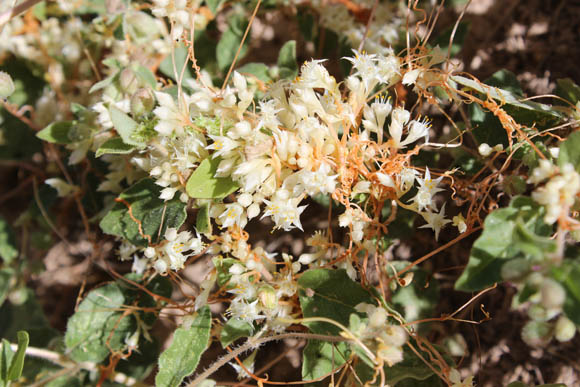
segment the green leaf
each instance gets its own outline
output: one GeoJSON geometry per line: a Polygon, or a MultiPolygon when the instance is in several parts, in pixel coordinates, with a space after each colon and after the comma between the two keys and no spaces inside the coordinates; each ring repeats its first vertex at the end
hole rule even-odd
{"type": "Polygon", "coordinates": [[[249,322],[236,318],[232,318],[226,322],[223,327],[220,336],[220,341],[223,348],[225,348],[238,339],[244,337],[248,337],[252,335],[254,331],[254,327],[249,322]]]}
{"type": "Polygon", "coordinates": [[[485,220],[483,232],[473,245],[467,266],[462,274],[455,283],[455,289],[463,291],[475,291],[480,290],[502,280],[501,275],[501,268],[506,261],[517,258],[541,259],[546,253],[553,252],[556,247],[555,242],[546,237],[550,234],[551,228],[543,222],[544,208],[530,198],[518,196],[513,198],[509,207],[496,210],[489,214],[485,220]]]}
{"type": "Polygon", "coordinates": [[[292,40],[285,43],[281,49],[278,57],[277,64],[279,68],[280,78],[287,79],[294,79],[298,74],[298,68],[296,56],[296,41],[292,40]]]}
{"type": "Polygon", "coordinates": [[[561,167],[570,162],[573,165],[577,172],[580,172],[580,132],[574,132],[560,145],[560,149],[558,157],[558,165],[561,167]]]}
{"type": "Polygon", "coordinates": [[[211,235],[212,233],[212,228],[211,219],[209,215],[210,207],[211,203],[206,203],[201,205],[197,214],[196,221],[196,228],[197,232],[204,234],[211,235]]]}
{"type": "MultiPolygon", "coordinates": [[[[363,302],[371,304],[375,303],[370,293],[365,290],[357,283],[351,280],[344,270],[315,269],[305,272],[298,281],[300,304],[304,317],[325,317],[338,322],[345,326],[349,326],[351,314],[357,313],[354,307],[363,302]]],[[[334,344],[314,341],[310,341],[304,351],[304,361],[302,371],[303,379],[313,379],[329,373],[332,369],[333,359],[335,368],[343,364],[349,356],[350,349],[347,343],[340,343],[334,344]]],[[[339,335],[341,330],[334,325],[321,322],[312,322],[303,324],[308,326],[312,332],[320,334],[339,335]]]]}
{"type": "Polygon", "coordinates": [[[563,79],[558,79],[555,94],[575,105],[580,101],[580,87],[573,80],[569,78],[563,79]]]}
{"type": "Polygon", "coordinates": [[[74,315],[69,319],[65,336],[65,344],[71,358],[78,362],[88,361],[99,362],[105,359],[111,350],[116,351],[125,348],[125,339],[135,331],[136,325],[134,317],[129,315],[123,316],[121,309],[127,302],[126,298],[119,284],[113,283],[96,289],[92,290],[80,304],[74,315]]]}
{"type": "MultiPolygon", "coordinates": [[[[216,57],[219,68],[223,71],[227,70],[233,61],[240,45],[242,42],[243,35],[248,24],[248,22],[243,15],[240,15],[235,14],[230,17],[228,28],[223,33],[216,47],[216,57]]],[[[249,44],[249,33],[243,45],[237,60],[239,60],[244,57],[247,52],[249,44]]]]}
{"type": "Polygon", "coordinates": [[[116,130],[119,134],[125,144],[141,147],[144,146],[144,142],[139,141],[135,138],[134,134],[139,126],[137,122],[132,119],[131,117],[114,106],[110,106],[109,111],[113,125],[116,130]]]}
{"type": "Polygon", "coordinates": [[[146,178],[141,180],[120,195],[119,200],[101,221],[100,226],[105,233],[121,237],[138,246],[147,246],[148,242],[146,236],[151,237],[151,243],[157,243],[163,236],[167,227],[179,228],[186,219],[186,205],[177,198],[167,201],[159,199],[161,188],[152,179],[146,178]],[[127,205],[131,206],[131,214],[127,205]],[[139,229],[141,225],[142,234],[139,229]]]}
{"type": "Polygon", "coordinates": [[[205,306],[199,310],[190,327],[181,327],[176,329],[174,333],[172,342],[168,348],[163,352],[159,358],[159,371],[155,379],[156,386],[163,387],[176,387],[180,385],[184,378],[193,373],[197,367],[200,357],[207,348],[209,344],[211,325],[211,313],[209,307],[205,306]]]}
{"type": "Polygon", "coordinates": [[[14,352],[11,350],[9,341],[5,339],[2,339],[2,344],[0,350],[0,382],[2,382],[2,386],[9,381],[8,374],[10,365],[12,360],[14,356],[14,352]]]}
{"type": "Polygon", "coordinates": [[[229,177],[214,177],[222,158],[216,157],[218,158],[208,158],[202,161],[201,163],[191,175],[187,183],[186,188],[187,193],[191,198],[200,199],[221,199],[236,191],[240,187],[229,177]]]}
{"type": "Polygon", "coordinates": [[[505,69],[503,69],[496,72],[484,81],[485,84],[494,87],[502,89],[507,91],[513,95],[519,98],[524,98],[524,93],[522,87],[515,74],[505,69]]]}
{"type": "Polygon", "coordinates": [[[18,255],[18,249],[16,245],[15,235],[11,227],[8,223],[4,218],[5,217],[0,216],[0,256],[6,264],[10,264],[18,255]]]}
{"type": "MultiPolygon", "coordinates": [[[[400,312],[407,322],[415,321],[432,316],[433,311],[439,300],[439,283],[426,271],[416,266],[411,271],[413,274],[412,282],[406,286],[398,286],[391,299],[393,306],[400,312]]],[[[397,271],[402,269],[408,265],[408,262],[396,261],[391,263],[397,271]]]]}
{"type": "Polygon", "coordinates": [[[561,283],[566,291],[566,299],[564,305],[564,311],[567,317],[575,323],[575,324],[580,326],[580,284],[578,280],[580,277],[580,262],[576,259],[565,259],[560,267],[552,267],[552,274],[555,280],[561,283]]]}
{"type": "Polygon", "coordinates": [[[235,70],[238,72],[245,75],[252,75],[263,82],[267,82],[271,80],[269,73],[269,67],[262,63],[248,63],[235,70]]]}
{"type": "Polygon", "coordinates": [[[19,331],[17,335],[18,339],[18,347],[16,352],[10,363],[7,375],[8,380],[15,380],[19,379],[22,373],[26,351],[29,343],[29,334],[25,331],[19,331]]]}
{"type": "Polygon", "coordinates": [[[120,72],[121,71],[117,70],[116,71],[106,78],[94,84],[89,90],[89,94],[93,93],[94,92],[105,88],[113,83],[118,76],[120,72]]]}
{"type": "Polygon", "coordinates": [[[344,364],[348,358],[348,345],[345,343],[332,343],[315,340],[309,340],[303,351],[302,378],[304,381],[316,379],[330,374],[332,370],[337,368],[344,364]]]}
{"type": "MultiPolygon", "coordinates": [[[[547,126],[565,119],[564,115],[549,105],[530,101],[522,101],[522,96],[508,90],[484,84],[462,76],[450,76],[451,79],[459,84],[490,97],[504,104],[502,108],[516,120],[516,122],[531,126],[535,124],[541,127],[547,126]]],[[[496,73],[488,82],[497,84],[502,78],[508,83],[501,85],[515,91],[511,76],[510,78],[504,70],[500,76],[496,73]]]]}
{"type": "Polygon", "coordinates": [[[212,261],[217,272],[217,284],[221,287],[227,284],[230,279],[232,275],[229,271],[229,268],[233,265],[239,261],[233,258],[224,258],[220,256],[212,259],[212,261]]]}
{"type": "MultiPolygon", "coordinates": [[[[471,23],[463,21],[459,23],[452,42],[451,47],[450,55],[455,56],[461,51],[466,36],[469,30],[471,23]]],[[[454,28],[454,24],[441,32],[430,44],[434,47],[438,45],[446,56],[449,48],[449,42],[454,28]]]]}
{"type": "Polygon", "coordinates": [[[75,121],[61,121],[50,124],[35,135],[42,140],[52,143],[61,144],[69,144],[73,142],[71,138],[69,137],[69,133],[75,124],[75,121]]]}
{"type": "Polygon", "coordinates": [[[139,64],[133,66],[133,70],[138,78],[143,82],[148,85],[155,90],[157,82],[155,76],[152,71],[148,68],[139,64]]]}
{"type": "Polygon", "coordinates": [[[2,306],[8,295],[10,290],[11,286],[12,279],[14,275],[14,270],[10,268],[2,268],[0,271],[0,306],[2,306]]]}
{"type": "MultiPolygon", "coordinates": [[[[176,78],[174,68],[177,72],[177,78],[179,78],[182,69],[184,64],[188,57],[188,49],[181,42],[175,46],[174,52],[175,64],[175,69],[172,55],[168,55],[162,62],[159,68],[160,72],[164,75],[176,81],[176,78]]],[[[190,66],[186,66],[183,78],[183,80],[193,78],[193,74],[190,68],[190,66]]]]}
{"type": "MultiPolygon", "coordinates": [[[[315,269],[304,273],[298,280],[300,303],[304,317],[324,317],[338,322],[345,326],[349,326],[349,317],[351,313],[357,313],[354,307],[361,303],[376,304],[371,294],[349,278],[345,270],[315,269]]],[[[305,323],[313,333],[339,335],[340,330],[337,326],[322,322],[305,323]]]]}
{"type": "Polygon", "coordinates": [[[128,154],[137,148],[133,145],[129,145],[123,142],[123,139],[120,137],[113,137],[108,140],[104,143],[97,149],[95,157],[99,157],[105,154],[128,154]]]}
{"type": "Polygon", "coordinates": [[[206,3],[213,15],[216,15],[222,4],[225,3],[226,0],[205,0],[206,3]]]}

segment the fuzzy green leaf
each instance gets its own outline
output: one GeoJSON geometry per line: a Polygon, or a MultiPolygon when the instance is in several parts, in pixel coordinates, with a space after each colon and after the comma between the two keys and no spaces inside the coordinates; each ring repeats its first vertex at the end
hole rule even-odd
{"type": "Polygon", "coordinates": [[[155,76],[152,71],[148,68],[144,66],[138,64],[133,67],[133,70],[139,79],[146,84],[155,90],[157,82],[155,76]]]}
{"type": "Polygon", "coordinates": [[[146,178],[141,180],[120,195],[119,200],[101,221],[100,226],[105,233],[121,237],[138,246],[144,246],[148,244],[147,236],[151,237],[151,243],[157,243],[168,227],[179,228],[186,219],[186,205],[177,198],[166,201],[159,199],[161,188],[152,179],[146,178]],[[131,214],[127,205],[131,206],[131,214]]]}
{"type": "Polygon", "coordinates": [[[163,387],[176,387],[180,385],[184,378],[193,373],[197,367],[200,357],[207,348],[209,344],[211,325],[211,313],[209,307],[206,306],[199,310],[190,327],[181,327],[176,329],[174,333],[172,342],[168,348],[163,352],[159,358],[159,371],[155,379],[156,386],[163,387]]]}
{"type": "Polygon", "coordinates": [[[293,40],[286,42],[279,52],[277,63],[280,73],[280,77],[286,79],[294,79],[298,74],[298,68],[296,56],[296,41],[293,40]]]}
{"type": "Polygon", "coordinates": [[[69,144],[73,142],[69,135],[69,134],[75,123],[74,121],[59,121],[61,122],[56,122],[49,125],[35,135],[42,140],[52,143],[61,144],[69,144]]]}
{"type": "Polygon", "coordinates": [[[135,319],[131,316],[124,316],[120,309],[126,302],[126,298],[120,286],[116,283],[112,283],[91,291],[81,303],[73,316],[69,319],[65,336],[65,345],[72,359],[79,362],[85,361],[100,362],[106,358],[111,350],[121,350],[125,345],[125,340],[136,328],[135,319]]]}
{"type": "Polygon", "coordinates": [[[565,260],[560,267],[552,267],[552,274],[555,280],[561,283],[566,291],[566,299],[564,305],[564,310],[568,318],[573,321],[576,325],[580,326],[580,284],[578,280],[580,277],[580,263],[576,260],[565,260]]]}
{"type": "Polygon", "coordinates": [[[548,237],[551,228],[543,222],[544,208],[536,203],[531,198],[518,196],[513,199],[509,207],[496,210],[489,214],[485,220],[483,232],[473,245],[467,266],[462,274],[455,283],[455,289],[463,291],[475,291],[480,290],[502,280],[501,273],[501,267],[509,260],[517,258],[540,259],[546,254],[555,251],[555,242],[548,237]]]}
{"type": "Polygon", "coordinates": [[[201,205],[197,214],[196,221],[196,229],[199,233],[211,235],[212,229],[211,219],[209,215],[210,203],[206,203],[201,205]]]}
{"type": "MultiPolygon", "coordinates": [[[[349,317],[351,313],[357,313],[354,307],[361,303],[376,304],[370,293],[363,289],[361,285],[351,280],[344,270],[315,269],[305,272],[298,280],[300,303],[304,317],[324,317],[338,322],[345,326],[349,326],[349,317]]],[[[336,335],[340,334],[340,329],[332,324],[319,322],[305,323],[314,333],[336,335]]]]}
{"type": "Polygon", "coordinates": [[[0,386],[4,387],[9,380],[8,377],[9,368],[12,360],[14,356],[14,352],[10,349],[10,343],[8,340],[2,339],[2,343],[0,347],[0,386]]]}
{"type": "Polygon", "coordinates": [[[223,327],[220,336],[220,340],[222,347],[226,347],[238,339],[244,337],[248,337],[253,334],[254,328],[251,324],[243,320],[236,318],[232,318],[226,322],[223,327]]]}
{"type": "Polygon", "coordinates": [[[0,215],[0,258],[7,264],[11,263],[18,255],[18,249],[16,245],[15,236],[13,231],[11,227],[5,219],[0,215]]]}
{"type": "Polygon", "coordinates": [[[569,78],[563,79],[558,79],[555,94],[563,98],[571,103],[575,106],[580,100],[580,88],[573,80],[569,78]]]}
{"type": "MultiPolygon", "coordinates": [[[[219,68],[223,71],[227,70],[233,61],[240,45],[242,42],[243,35],[247,26],[248,22],[243,16],[234,14],[230,19],[228,28],[223,33],[216,47],[216,57],[219,68]]],[[[242,46],[238,59],[239,60],[244,57],[248,50],[249,40],[249,34],[242,46]]]]}
{"type": "Polygon", "coordinates": [[[221,158],[217,158],[208,158],[201,162],[197,169],[193,172],[188,181],[186,187],[186,191],[191,198],[202,199],[221,199],[236,191],[239,187],[230,177],[214,177],[220,162],[221,162],[221,158]]]}
{"type": "Polygon", "coordinates": [[[114,127],[121,137],[124,143],[130,145],[143,147],[144,143],[139,141],[135,138],[134,134],[138,128],[138,123],[131,118],[131,117],[114,106],[111,106],[109,109],[110,116],[114,127]]]}
{"type": "Polygon", "coordinates": [[[561,168],[564,164],[570,163],[573,165],[577,172],[580,172],[580,132],[574,132],[561,144],[558,159],[558,164],[561,168]]]}
{"type": "Polygon", "coordinates": [[[137,148],[133,145],[129,145],[123,142],[123,139],[120,137],[115,137],[109,139],[98,148],[96,152],[96,156],[97,158],[105,154],[128,154],[137,148]]]}
{"type": "Polygon", "coordinates": [[[332,343],[315,340],[309,340],[303,351],[302,380],[314,380],[330,374],[333,370],[345,363],[348,358],[349,351],[347,343],[332,343]]]}
{"type": "Polygon", "coordinates": [[[267,82],[271,80],[269,73],[269,67],[262,63],[248,63],[235,70],[240,73],[246,75],[252,75],[263,82],[267,82]]]}
{"type": "Polygon", "coordinates": [[[17,335],[18,341],[18,346],[17,350],[12,359],[8,370],[7,375],[8,380],[15,380],[19,379],[22,374],[24,363],[26,351],[29,343],[29,334],[25,331],[19,331],[17,335]]]}

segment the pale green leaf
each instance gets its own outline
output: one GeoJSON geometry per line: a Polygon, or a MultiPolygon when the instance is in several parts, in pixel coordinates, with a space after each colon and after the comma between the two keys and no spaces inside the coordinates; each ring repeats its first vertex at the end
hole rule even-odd
{"type": "Polygon", "coordinates": [[[189,179],[186,186],[186,191],[191,198],[202,199],[218,199],[223,198],[236,191],[239,187],[230,177],[214,177],[220,162],[221,162],[221,158],[207,158],[201,163],[192,174],[189,179]]]}
{"type": "Polygon", "coordinates": [[[125,144],[142,147],[145,144],[142,142],[137,140],[134,135],[138,128],[138,123],[131,118],[131,117],[114,106],[110,106],[109,111],[114,128],[118,132],[122,139],[125,144]]]}
{"type": "Polygon", "coordinates": [[[211,325],[211,313],[209,307],[205,306],[199,310],[197,315],[189,327],[180,327],[175,330],[171,344],[159,357],[159,371],[155,379],[156,386],[161,387],[176,387],[180,385],[183,379],[193,373],[197,367],[200,357],[207,348],[209,344],[211,325]]]}
{"type": "Polygon", "coordinates": [[[197,214],[196,221],[196,229],[199,233],[211,235],[212,229],[211,219],[209,215],[210,207],[211,203],[206,203],[201,205],[197,214]]]}
{"type": "Polygon", "coordinates": [[[105,154],[128,154],[137,148],[133,145],[129,145],[123,142],[122,138],[118,137],[114,137],[109,139],[98,148],[95,155],[97,158],[105,154]]]}

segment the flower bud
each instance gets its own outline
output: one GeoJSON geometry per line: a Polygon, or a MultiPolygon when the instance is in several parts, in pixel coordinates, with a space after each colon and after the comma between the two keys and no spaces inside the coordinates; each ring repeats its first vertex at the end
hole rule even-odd
{"type": "Polygon", "coordinates": [[[260,289],[258,293],[258,298],[263,307],[267,309],[273,309],[277,306],[278,302],[276,295],[276,290],[272,286],[268,285],[263,285],[260,289]]]}
{"type": "Polygon", "coordinates": [[[128,93],[132,93],[136,91],[139,84],[139,82],[134,72],[131,69],[127,68],[122,70],[119,77],[119,83],[122,91],[128,93]]]}
{"type": "Polygon", "coordinates": [[[0,72],[0,98],[6,98],[10,96],[15,90],[15,86],[11,77],[8,73],[1,71],[0,72]]]}
{"type": "Polygon", "coordinates": [[[575,336],[576,330],[576,326],[571,320],[564,316],[560,316],[556,322],[555,327],[555,337],[558,341],[563,342],[569,341],[575,336]]]}
{"type": "Polygon", "coordinates": [[[546,322],[530,321],[525,324],[522,330],[522,338],[524,342],[530,346],[536,347],[537,346],[544,346],[548,344],[552,337],[552,330],[551,324],[546,322]]]}
{"type": "Polygon", "coordinates": [[[557,282],[551,279],[545,279],[541,287],[541,302],[544,307],[548,309],[554,309],[559,308],[563,305],[566,298],[566,293],[563,287],[557,282]]]}
{"type": "Polygon", "coordinates": [[[155,99],[153,93],[150,89],[145,88],[141,88],[134,93],[131,98],[130,103],[131,113],[135,116],[141,116],[148,113],[152,111],[155,105],[155,99]]]}

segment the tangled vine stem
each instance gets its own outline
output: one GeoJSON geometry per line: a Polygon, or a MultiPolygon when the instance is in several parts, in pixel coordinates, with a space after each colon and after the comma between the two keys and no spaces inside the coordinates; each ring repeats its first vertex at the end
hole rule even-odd
{"type": "Polygon", "coordinates": [[[331,342],[346,342],[351,340],[342,337],[314,334],[292,332],[268,336],[256,339],[250,338],[243,344],[213,363],[209,368],[198,376],[191,382],[187,385],[190,387],[196,386],[214,373],[220,368],[238,356],[245,352],[268,342],[273,341],[282,340],[287,338],[317,340],[331,342]]]}
{"type": "MultiPolygon", "coordinates": [[[[40,348],[32,347],[27,347],[25,352],[27,356],[43,359],[48,361],[63,368],[63,370],[70,370],[72,368],[77,369],[77,368],[92,372],[98,371],[98,367],[95,363],[89,362],[85,362],[77,363],[72,361],[60,353],[40,348]]],[[[134,378],[124,374],[116,372],[113,378],[115,382],[127,385],[136,386],[142,386],[145,385],[141,383],[134,378]]],[[[12,351],[16,352],[18,348],[18,344],[9,344],[12,351]]]]}

